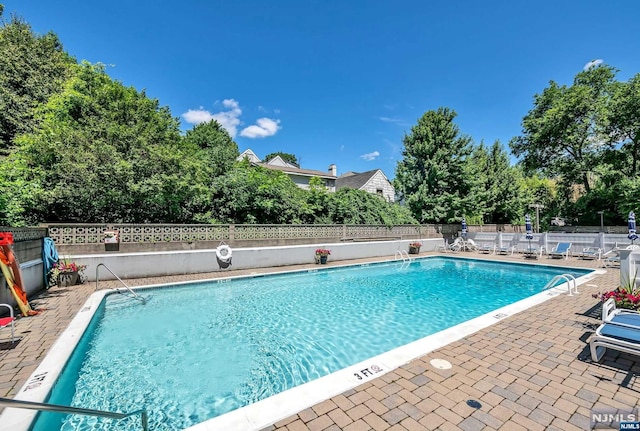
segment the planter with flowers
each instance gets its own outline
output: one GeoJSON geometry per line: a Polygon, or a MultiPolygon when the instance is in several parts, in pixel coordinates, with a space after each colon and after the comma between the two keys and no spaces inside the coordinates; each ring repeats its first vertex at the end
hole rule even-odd
{"type": "Polygon", "coordinates": [[[593,294],[593,297],[600,299],[603,303],[610,298],[614,298],[616,308],[640,311],[640,288],[635,286],[636,273],[631,280],[623,280],[620,286],[613,290],[600,294],[593,294]]]}
{"type": "Polygon", "coordinates": [[[49,286],[56,285],[60,287],[65,287],[83,283],[87,280],[84,271],[87,265],[80,265],[76,263],[65,260],[61,260],[54,264],[49,277],[49,286]]]}
{"type": "Polygon", "coordinates": [[[414,242],[409,244],[409,254],[419,254],[422,243],[418,242],[414,242]]]}
{"type": "Polygon", "coordinates": [[[325,264],[327,263],[327,259],[328,257],[331,253],[331,251],[327,249],[317,249],[315,252],[315,259],[316,263],[325,264]]]}

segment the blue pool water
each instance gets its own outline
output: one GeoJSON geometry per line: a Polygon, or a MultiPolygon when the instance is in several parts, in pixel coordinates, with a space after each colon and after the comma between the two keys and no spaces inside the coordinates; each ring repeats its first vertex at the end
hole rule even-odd
{"type": "MultiPolygon", "coordinates": [[[[576,278],[589,272],[575,269],[511,264],[439,257],[418,260],[402,270],[397,263],[380,264],[201,283],[152,290],[149,302],[143,305],[130,301],[122,303],[120,294],[107,297],[55,387],[48,402],[111,411],[131,411],[145,406],[149,411],[151,430],[179,430],[265,398],[538,293],[557,274],[572,273],[576,278]]],[[[101,418],[42,413],[33,430],[139,430],[139,418],[117,422],[101,418]]]]}

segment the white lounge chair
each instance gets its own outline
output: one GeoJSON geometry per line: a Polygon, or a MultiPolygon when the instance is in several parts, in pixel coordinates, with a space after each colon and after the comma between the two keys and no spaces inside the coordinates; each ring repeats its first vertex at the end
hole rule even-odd
{"type": "Polygon", "coordinates": [[[536,259],[539,257],[541,258],[545,250],[544,246],[540,246],[539,248],[537,247],[526,248],[523,253],[523,257],[530,259],[536,259]]]}
{"type": "Polygon", "coordinates": [[[448,240],[444,239],[444,244],[437,247],[437,251],[441,251],[446,253],[449,252],[459,252],[462,248],[462,238],[456,238],[450,245],[448,242],[448,240]]]}
{"type": "Polygon", "coordinates": [[[473,239],[468,239],[464,241],[464,247],[466,250],[473,251],[478,251],[479,249],[478,245],[477,245],[473,239]]]}
{"type": "Polygon", "coordinates": [[[500,246],[496,246],[495,254],[499,254],[506,255],[508,254],[513,255],[516,250],[517,250],[515,246],[511,245],[504,245],[500,246]]]}
{"type": "Polygon", "coordinates": [[[603,304],[603,322],[596,330],[589,343],[592,360],[598,363],[602,358],[607,348],[640,356],[640,313],[630,310],[615,309],[615,300],[612,297],[603,304]]]}
{"type": "Polygon", "coordinates": [[[610,322],[616,323],[635,324],[640,326],[640,312],[634,310],[617,308],[615,302],[615,298],[609,298],[602,304],[602,319],[603,323],[610,322]]]}
{"type": "Polygon", "coordinates": [[[484,244],[480,247],[479,247],[478,251],[485,254],[495,253],[496,246],[492,244],[484,244]]]}
{"type": "Polygon", "coordinates": [[[579,255],[580,258],[585,259],[595,259],[600,260],[602,256],[602,250],[598,247],[585,247],[587,248],[583,248],[579,255]]]}
{"type": "Polygon", "coordinates": [[[449,250],[454,252],[458,252],[462,250],[464,246],[464,242],[463,238],[459,237],[457,237],[448,247],[449,250]]]}
{"type": "Polygon", "coordinates": [[[553,249],[549,252],[548,257],[553,258],[562,258],[567,259],[569,255],[571,248],[571,243],[569,242],[559,242],[554,249],[553,249]]]}

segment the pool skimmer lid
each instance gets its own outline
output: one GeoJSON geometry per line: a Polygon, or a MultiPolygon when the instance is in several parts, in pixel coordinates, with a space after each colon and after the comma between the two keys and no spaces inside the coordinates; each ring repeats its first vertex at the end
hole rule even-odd
{"type": "Polygon", "coordinates": [[[451,363],[443,359],[433,359],[429,362],[434,368],[441,369],[451,369],[452,367],[451,363]]]}

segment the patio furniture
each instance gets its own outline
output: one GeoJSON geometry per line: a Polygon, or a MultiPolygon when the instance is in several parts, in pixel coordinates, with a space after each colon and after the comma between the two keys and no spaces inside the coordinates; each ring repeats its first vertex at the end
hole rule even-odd
{"type": "Polygon", "coordinates": [[[9,317],[0,317],[0,329],[7,327],[11,327],[11,343],[15,342],[15,330],[14,326],[15,318],[13,308],[8,304],[0,304],[0,307],[8,308],[9,312],[9,317]]]}
{"type": "Polygon", "coordinates": [[[549,252],[548,257],[553,258],[561,258],[568,259],[568,256],[570,252],[571,247],[571,243],[569,242],[559,242],[554,249],[553,249],[549,252]]]}
{"type": "Polygon", "coordinates": [[[602,256],[602,250],[598,247],[585,247],[587,248],[583,248],[579,255],[580,259],[595,259],[600,260],[602,256]]]}
{"type": "Polygon", "coordinates": [[[492,244],[484,244],[477,250],[480,252],[484,254],[496,253],[495,252],[496,246],[492,244]]]}
{"type": "Polygon", "coordinates": [[[517,250],[515,246],[508,245],[510,246],[501,246],[496,248],[496,254],[506,255],[508,254],[513,255],[516,250],[517,250]]]}
{"type": "Polygon", "coordinates": [[[523,252],[523,256],[528,259],[536,259],[539,257],[541,258],[544,252],[545,251],[544,246],[540,246],[540,248],[539,249],[535,248],[527,249],[523,252]]]}
{"type": "Polygon", "coordinates": [[[592,361],[599,362],[602,358],[607,348],[636,355],[640,355],[640,315],[637,311],[625,309],[616,309],[614,298],[610,298],[602,305],[602,317],[603,323],[597,328],[595,333],[589,342],[592,361]]]}

